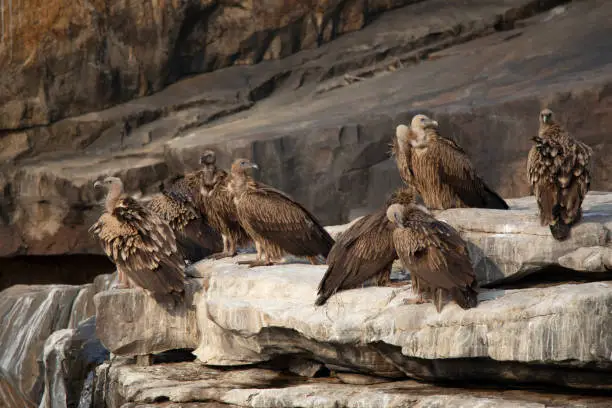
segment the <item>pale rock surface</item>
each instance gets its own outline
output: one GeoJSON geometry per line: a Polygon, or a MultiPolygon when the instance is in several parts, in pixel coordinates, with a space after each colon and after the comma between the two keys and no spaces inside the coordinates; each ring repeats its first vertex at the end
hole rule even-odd
{"type": "Polygon", "coordinates": [[[96,367],[110,356],[95,335],[95,315],[88,319],[81,322],[76,328],[58,330],[51,335],[45,343],[42,360],[44,365],[44,393],[38,408],[64,408],[78,406],[82,389],[86,378],[96,367]]]}
{"type": "Polygon", "coordinates": [[[608,406],[609,400],[602,397],[596,397],[552,395],[531,391],[460,389],[447,387],[443,388],[408,380],[400,381],[391,381],[379,378],[379,384],[344,385],[336,378],[306,379],[260,368],[221,370],[205,367],[193,362],[140,367],[128,364],[106,363],[100,366],[97,372],[100,379],[95,396],[94,408],[143,408],[148,407],[197,408],[225,407],[282,408],[286,407],[331,408],[367,407],[406,408],[474,408],[513,408],[517,407],[536,408],[557,407],[576,408],[580,407],[601,408],[608,406]]]}
{"type": "Polygon", "coordinates": [[[44,371],[53,369],[42,365],[45,345],[50,336],[59,343],[66,340],[64,329],[77,327],[79,322],[93,315],[94,310],[91,304],[92,290],[99,291],[108,289],[109,277],[102,275],[97,278],[93,284],[79,286],[63,285],[16,285],[0,292],[0,406],[6,405],[10,407],[34,407],[39,405],[45,387],[44,371]],[[54,335],[57,330],[61,332],[54,335]]]}
{"type": "Polygon", "coordinates": [[[253,268],[235,264],[237,260],[252,259],[254,255],[241,255],[232,259],[199,262],[192,267],[202,278],[190,279],[187,287],[196,292],[185,309],[177,309],[173,315],[161,310],[154,300],[139,290],[112,291],[97,295],[98,324],[97,331],[105,346],[113,353],[128,356],[183,348],[192,349],[201,362],[212,365],[233,366],[263,362],[285,355],[305,357],[342,370],[392,378],[414,377],[426,380],[459,379],[535,382],[582,388],[612,388],[612,335],[607,328],[612,322],[612,283],[598,282],[516,290],[482,290],[478,308],[463,310],[450,301],[438,315],[432,304],[404,304],[414,298],[409,285],[399,288],[373,287],[345,291],[333,296],[324,307],[315,307],[316,288],[327,267],[302,264],[291,264],[253,268]]]}

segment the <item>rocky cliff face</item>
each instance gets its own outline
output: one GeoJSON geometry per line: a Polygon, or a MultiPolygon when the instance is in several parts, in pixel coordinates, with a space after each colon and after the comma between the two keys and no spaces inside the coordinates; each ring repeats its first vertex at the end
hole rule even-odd
{"type": "Polygon", "coordinates": [[[5,13],[0,58],[9,69],[0,86],[0,145],[3,165],[0,170],[0,255],[100,253],[99,247],[85,232],[99,213],[99,197],[94,194],[91,182],[102,175],[114,174],[123,178],[130,193],[144,195],[155,192],[163,179],[196,167],[198,154],[206,147],[217,148],[223,167],[236,155],[246,156],[261,164],[261,179],[291,193],[327,223],[338,223],[381,204],[385,194],[400,181],[387,152],[396,125],[421,110],[440,121],[443,132],[461,142],[488,183],[506,197],[525,195],[528,191],[524,169],[531,136],[537,129],[537,111],[548,104],[576,136],[595,148],[594,189],[610,189],[610,170],[605,160],[611,148],[606,141],[612,125],[610,119],[611,37],[608,22],[612,16],[611,4],[593,0],[580,2],[512,0],[459,3],[440,0],[319,2],[320,9],[305,1],[236,3],[220,2],[90,3],[46,5],[40,31],[27,29],[42,6],[2,2],[5,12],[11,6],[20,13],[5,13]]]}

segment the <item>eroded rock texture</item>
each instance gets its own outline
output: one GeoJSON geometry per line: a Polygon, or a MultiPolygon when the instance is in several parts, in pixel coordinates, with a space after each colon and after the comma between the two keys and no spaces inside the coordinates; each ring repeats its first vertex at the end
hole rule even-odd
{"type": "Polygon", "coordinates": [[[199,154],[207,147],[217,148],[223,167],[236,155],[248,156],[263,167],[259,177],[295,196],[327,224],[344,222],[383,203],[385,194],[401,183],[393,162],[387,155],[395,126],[420,110],[438,119],[444,133],[461,142],[488,183],[506,197],[528,194],[525,167],[531,137],[537,130],[537,114],[543,105],[549,105],[576,136],[595,148],[594,189],[610,189],[610,170],[605,160],[612,150],[607,140],[610,127],[610,60],[612,4],[595,0],[581,2],[514,0],[455,2],[436,0],[322,2],[322,45],[318,47],[310,4],[299,2],[230,3],[217,1],[108,4],[53,4],[46,12],[40,29],[24,34],[40,7],[23,3],[13,3],[22,20],[12,19],[13,35],[8,35],[9,22],[5,20],[3,42],[13,47],[0,47],[0,61],[11,61],[3,83],[0,145],[9,162],[0,168],[0,255],[100,253],[99,245],[85,232],[101,210],[91,182],[102,175],[114,174],[124,178],[128,192],[141,196],[155,192],[163,179],[196,167],[199,154]],[[165,86],[181,75],[209,71],[165,86]]]}
{"type": "MultiPolygon", "coordinates": [[[[106,290],[109,286],[108,276],[99,276],[94,284],[79,286],[57,285],[17,285],[0,292],[0,402],[12,407],[31,407],[38,406],[45,388],[44,379],[43,356],[46,342],[53,333],[63,329],[76,328],[79,322],[93,315],[95,311],[92,298],[94,292],[106,290]]],[[[61,369],[62,361],[59,366],[47,367],[49,372],[61,369]]]]}
{"type": "MultiPolygon", "coordinates": [[[[327,267],[295,263],[249,269],[234,262],[254,255],[241,255],[218,261],[202,261],[189,268],[191,294],[186,305],[170,312],[158,311],[159,306],[141,290],[112,291],[96,295],[98,322],[97,332],[102,342],[111,352],[128,357],[178,348],[195,349],[193,353],[205,364],[227,366],[259,363],[281,357],[297,357],[318,361],[336,369],[389,378],[411,377],[426,380],[486,381],[540,383],[580,388],[612,388],[611,336],[607,328],[611,325],[612,287],[611,282],[566,283],[520,289],[482,289],[478,307],[466,311],[451,302],[438,315],[433,304],[408,304],[414,297],[409,284],[400,288],[367,288],[345,291],[332,296],[325,306],[315,308],[316,288],[327,267]]],[[[511,211],[471,209],[448,210],[437,215],[454,224],[471,243],[479,280],[492,285],[502,279],[519,278],[540,268],[558,265],[565,255],[594,249],[592,240],[597,240],[603,258],[607,252],[608,227],[612,216],[610,195],[593,193],[586,200],[584,222],[576,226],[569,241],[559,242],[551,238],[548,228],[540,226],[535,211],[533,197],[515,200],[511,211]],[[492,278],[490,266],[497,263],[505,274],[492,278]]]]}
{"type": "MultiPolygon", "coordinates": [[[[104,364],[98,368],[98,378],[104,379],[97,389],[94,407],[122,408],[169,407],[202,408],[237,407],[299,407],[348,408],[357,406],[399,408],[423,408],[427,407],[448,408],[470,408],[475,406],[486,408],[512,408],[516,407],[543,408],[551,406],[569,408],[588,406],[594,408],[605,408],[609,401],[604,397],[561,396],[535,392],[478,390],[466,390],[446,387],[442,388],[406,380],[393,382],[383,379],[377,384],[364,384],[356,385],[344,382],[342,376],[320,379],[306,379],[261,368],[218,370],[195,363],[181,363],[142,367],[126,364],[104,364]]],[[[368,377],[360,376],[367,381],[368,377]]]]}

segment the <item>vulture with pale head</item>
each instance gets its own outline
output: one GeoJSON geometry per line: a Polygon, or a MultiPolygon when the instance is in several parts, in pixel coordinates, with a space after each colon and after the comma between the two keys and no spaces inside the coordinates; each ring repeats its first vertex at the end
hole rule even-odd
{"type": "Polygon", "coordinates": [[[221,234],[223,245],[223,252],[210,256],[216,259],[236,255],[238,247],[249,245],[250,239],[247,233],[240,224],[235,204],[231,193],[228,188],[230,180],[230,175],[225,171],[216,167],[216,153],[212,150],[208,149],[203,154],[200,159],[204,176],[204,184],[200,192],[202,199],[202,204],[201,209],[205,215],[210,225],[221,234]]]}
{"type": "Polygon", "coordinates": [[[553,237],[558,240],[566,240],[570,234],[570,228],[582,218],[582,203],[590,187],[592,168],[592,149],[585,144],[572,138],[567,131],[554,120],[552,111],[546,108],[540,112],[538,136],[532,137],[535,144],[529,152],[527,170],[529,181],[533,189],[538,205],[540,219],[542,226],[548,225],[553,237]]]}
{"type": "Polygon", "coordinates": [[[414,291],[419,294],[418,303],[422,302],[424,295],[431,296],[438,312],[442,310],[447,294],[461,307],[465,309],[477,306],[477,283],[474,270],[470,260],[466,242],[462,239],[457,231],[449,225],[434,218],[425,207],[415,204],[393,204],[387,208],[387,218],[394,224],[393,239],[394,247],[405,269],[410,272],[414,291]]]}
{"type": "Polygon", "coordinates": [[[319,306],[325,304],[330,297],[340,291],[361,287],[367,282],[373,280],[377,286],[384,286],[390,282],[390,276],[393,262],[398,258],[393,243],[393,231],[395,226],[387,217],[387,207],[397,203],[406,205],[414,203],[415,197],[412,187],[406,187],[396,190],[387,201],[385,206],[376,211],[361,218],[353,224],[338,237],[328,256],[327,262],[328,268],[318,287],[318,297],[314,304],[319,306]]]}
{"type": "Polygon", "coordinates": [[[402,124],[397,127],[393,150],[400,174],[405,183],[414,186],[428,208],[433,209],[442,209],[468,207],[498,209],[508,209],[508,205],[498,194],[491,190],[476,172],[466,152],[452,140],[443,137],[439,134],[438,123],[424,115],[419,114],[412,119],[410,128],[402,124]]]}
{"type": "Polygon", "coordinates": [[[315,217],[300,204],[285,193],[252,179],[248,172],[258,166],[246,159],[236,159],[232,165],[231,174],[230,190],[233,195],[240,223],[255,243],[258,253],[258,261],[250,262],[251,266],[258,265],[270,265],[277,261],[285,254],[308,258],[312,264],[317,264],[317,256],[327,257],[334,243],[331,237],[315,217]]]}
{"type": "Polygon", "coordinates": [[[177,302],[181,300],[184,294],[184,262],[176,243],[175,235],[171,227],[159,217],[133,198],[124,194],[122,181],[116,177],[108,177],[94,184],[95,188],[103,187],[107,189],[104,212],[89,230],[98,238],[105,253],[115,264],[118,271],[120,287],[130,287],[130,281],[147,292],[158,300],[165,300],[169,298],[177,302]]]}

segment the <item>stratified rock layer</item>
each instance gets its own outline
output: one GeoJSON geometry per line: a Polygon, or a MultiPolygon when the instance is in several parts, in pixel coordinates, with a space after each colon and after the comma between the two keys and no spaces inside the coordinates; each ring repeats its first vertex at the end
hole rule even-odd
{"type": "Polygon", "coordinates": [[[345,383],[340,375],[336,378],[306,379],[261,368],[226,370],[218,370],[195,363],[164,364],[148,367],[114,363],[101,365],[98,370],[99,383],[97,388],[94,408],[150,408],[170,406],[180,406],[186,408],[213,408],[228,407],[279,408],[307,407],[330,408],[371,407],[404,408],[477,408],[541,408],[550,407],[577,408],[582,407],[603,408],[608,406],[609,400],[603,397],[548,395],[544,393],[506,390],[469,390],[446,387],[442,388],[411,381],[393,381],[377,379],[377,384],[370,383],[372,377],[353,375],[354,380],[360,377],[364,384],[345,383]]]}
{"type": "MultiPolygon", "coordinates": [[[[23,66],[18,52],[12,55],[18,69],[32,69],[33,80],[27,82],[28,92],[18,92],[24,84],[7,73],[10,102],[1,107],[9,114],[0,117],[0,126],[18,128],[0,136],[3,154],[11,163],[0,167],[0,255],[100,253],[99,245],[85,232],[102,210],[91,183],[105,174],[122,176],[129,194],[146,195],[157,191],[161,181],[197,167],[197,159],[205,148],[217,148],[220,164],[226,168],[237,155],[251,158],[261,166],[261,180],[289,192],[327,224],[340,223],[377,207],[401,180],[388,153],[396,124],[407,122],[414,113],[425,112],[438,119],[443,133],[459,141],[489,185],[506,198],[528,194],[525,170],[531,135],[537,131],[537,112],[547,104],[576,137],[593,147],[595,154],[593,189],[611,189],[610,167],[605,160],[612,152],[609,138],[611,66],[610,3],[592,0],[582,2],[515,0],[451,2],[445,0],[329,2],[324,25],[342,27],[339,32],[347,32],[367,24],[364,28],[309,50],[306,41],[314,47],[309,15],[298,1],[287,2],[287,18],[263,33],[253,29],[265,12],[215,2],[148,5],[110,3],[105,11],[81,11],[82,5],[73,4],[83,28],[69,27],[71,42],[50,36],[50,42],[87,44],[83,54],[70,47],[60,47],[63,64],[53,58],[44,60],[47,71],[38,78],[38,59],[54,48],[27,47],[33,65],[23,66]],[[92,108],[163,88],[170,58],[194,73],[243,61],[274,59],[251,66],[234,66],[179,81],[154,94],[96,112],[92,108]],[[94,19],[102,32],[90,39],[94,19]],[[135,24],[120,24],[133,12],[135,24]],[[110,78],[111,86],[104,79],[96,86],[96,77],[110,78]],[[380,10],[405,5],[377,16],[380,10]],[[90,113],[73,117],[83,108],[90,113]],[[177,47],[167,54],[169,43],[177,47]]],[[[279,2],[265,3],[273,9],[279,2]]],[[[59,33],[68,29],[60,23],[59,33]]]]}

